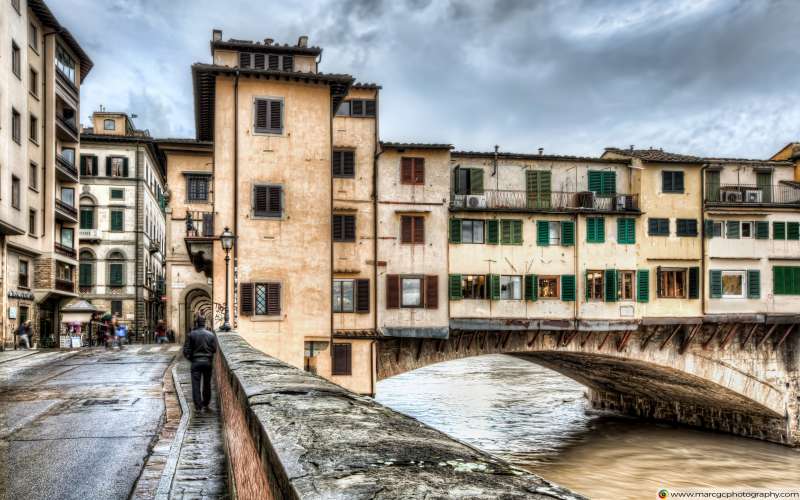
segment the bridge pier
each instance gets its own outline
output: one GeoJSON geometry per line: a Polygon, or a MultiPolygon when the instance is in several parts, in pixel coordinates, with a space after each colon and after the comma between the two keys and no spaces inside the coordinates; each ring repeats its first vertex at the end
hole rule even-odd
{"type": "Polygon", "coordinates": [[[688,324],[637,325],[617,327],[586,329],[569,322],[527,325],[515,324],[492,330],[451,330],[448,339],[383,338],[378,344],[378,379],[384,378],[442,361],[495,353],[511,354],[555,370],[587,386],[591,406],[642,418],[662,420],[800,447],[800,371],[797,366],[800,337],[793,323],[703,323],[698,321],[688,324]]]}

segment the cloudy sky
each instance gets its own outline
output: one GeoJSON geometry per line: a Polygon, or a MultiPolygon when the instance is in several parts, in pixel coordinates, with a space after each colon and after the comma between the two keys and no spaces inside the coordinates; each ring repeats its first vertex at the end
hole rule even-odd
{"type": "Polygon", "coordinates": [[[82,89],[83,122],[97,106],[138,114],[136,125],[158,136],[189,137],[194,135],[190,64],[210,61],[209,44],[212,28],[222,28],[224,38],[255,39],[271,37],[280,42],[295,42],[298,35],[309,34],[311,44],[323,46],[322,71],[350,73],[359,80],[382,84],[381,135],[383,139],[453,143],[458,149],[488,150],[498,143],[503,151],[532,152],[542,146],[547,153],[599,155],[605,146],[661,147],[674,152],[765,158],[788,142],[800,140],[800,0],[776,0],[490,0],[321,1],[254,0],[48,0],[52,10],[75,35],[96,63],[82,89]]]}

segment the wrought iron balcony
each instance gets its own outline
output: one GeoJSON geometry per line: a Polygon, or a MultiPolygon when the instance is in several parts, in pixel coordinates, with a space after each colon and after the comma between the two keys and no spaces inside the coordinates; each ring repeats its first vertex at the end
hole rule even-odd
{"type": "Polygon", "coordinates": [[[72,142],[78,142],[79,132],[75,117],[70,117],[57,113],[56,114],[57,134],[59,139],[72,142]]]}
{"type": "Polygon", "coordinates": [[[213,245],[216,238],[214,231],[214,212],[187,211],[185,225],[186,223],[186,234],[184,239],[189,256],[196,270],[204,272],[210,278],[212,271],[213,245]]]}
{"type": "Polygon", "coordinates": [[[63,176],[66,176],[67,179],[73,182],[78,182],[78,171],[74,163],[60,154],[56,154],[56,162],[57,172],[63,176]]]}
{"type": "Polygon", "coordinates": [[[55,280],[55,289],[66,292],[75,293],[75,285],[73,281],[57,278],[55,280]]]}
{"type": "Polygon", "coordinates": [[[78,217],[78,213],[77,209],[73,206],[66,203],[59,199],[55,199],[55,211],[57,218],[71,222],[76,222],[78,217]]]}
{"type": "Polygon", "coordinates": [[[705,198],[707,203],[736,206],[745,205],[800,205],[800,185],[788,184],[783,184],[763,186],[742,184],[733,184],[707,185],[705,198]]]}
{"type": "Polygon", "coordinates": [[[54,249],[56,253],[75,259],[77,255],[75,249],[64,245],[55,241],[54,245],[54,249]]]}
{"type": "Polygon", "coordinates": [[[590,191],[576,192],[553,191],[544,193],[531,192],[519,190],[486,190],[481,194],[451,194],[450,209],[483,211],[487,210],[510,211],[559,212],[639,212],[638,195],[624,194],[600,195],[590,191]]]}
{"type": "Polygon", "coordinates": [[[212,238],[216,236],[214,233],[214,212],[187,211],[186,220],[186,237],[193,238],[212,238]]]}

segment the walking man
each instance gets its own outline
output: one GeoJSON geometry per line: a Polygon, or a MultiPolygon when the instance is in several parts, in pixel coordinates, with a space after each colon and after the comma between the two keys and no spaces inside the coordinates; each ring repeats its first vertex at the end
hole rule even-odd
{"type": "Polygon", "coordinates": [[[164,320],[159,320],[155,329],[155,339],[157,344],[166,343],[169,341],[165,324],[164,320]]]}
{"type": "Polygon", "coordinates": [[[18,346],[21,347],[24,345],[25,350],[30,349],[30,344],[31,324],[30,319],[19,325],[17,330],[18,342],[18,346]]]}
{"type": "Polygon", "coordinates": [[[213,357],[217,349],[217,344],[215,336],[205,328],[206,319],[202,316],[198,316],[195,321],[195,328],[188,334],[183,350],[184,357],[191,362],[192,395],[196,411],[203,409],[208,409],[211,398],[211,380],[213,361],[213,357]],[[201,392],[201,381],[202,383],[202,395],[201,392]]]}

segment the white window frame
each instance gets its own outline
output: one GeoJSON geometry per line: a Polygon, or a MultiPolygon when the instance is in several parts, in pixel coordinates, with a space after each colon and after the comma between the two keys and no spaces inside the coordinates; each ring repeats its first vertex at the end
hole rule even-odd
{"type": "Polygon", "coordinates": [[[747,294],[747,272],[740,270],[721,270],[721,279],[722,299],[742,299],[746,298],[747,294]],[[732,275],[741,277],[741,293],[737,295],[726,294],[725,292],[724,279],[726,275],[730,276],[732,275]]]}
{"type": "Polygon", "coordinates": [[[355,279],[333,279],[333,290],[332,294],[333,302],[333,312],[338,313],[350,313],[355,312],[355,279]],[[344,286],[345,283],[349,283],[350,287],[349,298],[350,296],[350,305],[349,309],[344,308],[345,303],[344,286]],[[339,292],[337,301],[337,289],[339,292]]]}
{"type": "Polygon", "coordinates": [[[522,300],[522,276],[518,275],[500,275],[500,300],[522,300]],[[510,290],[510,295],[508,292],[510,290]]]}
{"type": "Polygon", "coordinates": [[[462,222],[462,226],[461,243],[472,244],[481,244],[485,243],[486,235],[486,227],[485,220],[477,219],[463,219],[462,222]],[[475,241],[475,235],[474,231],[475,223],[480,223],[480,227],[482,228],[481,235],[481,241],[475,241]],[[471,237],[470,241],[466,241],[464,237],[464,223],[469,223],[471,230],[471,237]]]}

